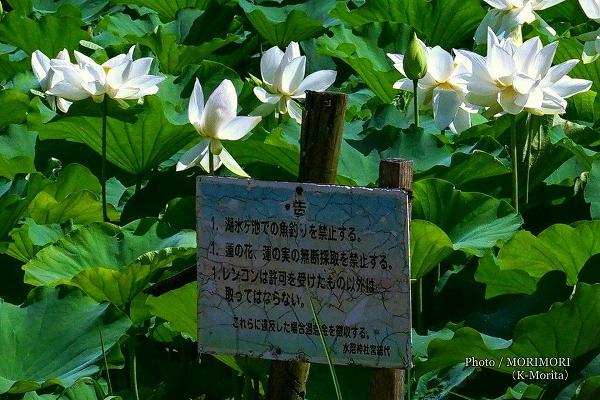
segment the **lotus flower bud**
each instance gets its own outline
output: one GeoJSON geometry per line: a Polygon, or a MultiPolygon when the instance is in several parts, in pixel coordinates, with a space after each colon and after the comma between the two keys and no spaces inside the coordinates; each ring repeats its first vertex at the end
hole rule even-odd
{"type": "Polygon", "coordinates": [[[423,78],[427,71],[427,62],[425,53],[417,37],[416,33],[414,30],[406,53],[403,60],[403,66],[407,79],[416,80],[423,78]]]}

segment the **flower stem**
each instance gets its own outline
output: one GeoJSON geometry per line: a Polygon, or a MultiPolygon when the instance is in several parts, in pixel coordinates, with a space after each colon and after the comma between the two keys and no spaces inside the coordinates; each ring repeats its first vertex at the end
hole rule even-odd
{"type": "Polygon", "coordinates": [[[214,167],[214,161],[212,147],[212,142],[209,146],[209,175],[214,175],[215,170],[214,167]]]}
{"type": "Polygon", "coordinates": [[[517,120],[517,116],[514,116],[511,127],[511,148],[512,170],[512,202],[516,212],[519,213],[519,194],[518,163],[517,134],[517,126],[516,128],[517,120]]]}
{"type": "Polygon", "coordinates": [[[529,200],[530,182],[532,150],[532,143],[535,137],[537,137],[539,133],[541,127],[540,122],[540,118],[530,114],[529,125],[527,130],[528,134],[526,153],[525,159],[527,164],[526,167],[526,182],[525,203],[528,204],[529,200]]]}
{"type": "Polygon", "coordinates": [[[106,371],[107,380],[109,395],[113,395],[112,385],[110,375],[108,363],[105,350],[105,345],[104,343],[102,331],[100,327],[98,327],[99,335],[100,333],[100,338],[102,353],[103,358],[106,371]]]}
{"type": "Polygon", "coordinates": [[[107,210],[106,182],[107,142],[107,127],[108,105],[108,98],[109,97],[105,96],[103,102],[102,127],[102,159],[101,170],[102,202],[103,222],[109,222],[107,210]]]}
{"type": "Polygon", "coordinates": [[[414,113],[414,117],[415,127],[418,128],[419,126],[419,113],[418,98],[418,94],[417,90],[418,86],[418,80],[416,79],[414,80],[413,81],[413,85],[414,91],[413,95],[414,113]]]}
{"type": "Polygon", "coordinates": [[[130,354],[130,375],[132,387],[134,394],[136,400],[140,400],[138,387],[137,372],[137,363],[136,350],[135,345],[136,347],[136,342],[135,337],[132,337],[131,343],[130,354]]]}
{"type": "Polygon", "coordinates": [[[418,333],[422,333],[423,321],[423,293],[422,278],[418,279],[411,279],[411,286],[415,283],[415,290],[413,290],[414,297],[412,300],[414,305],[416,303],[416,325],[415,329],[418,333]]]}

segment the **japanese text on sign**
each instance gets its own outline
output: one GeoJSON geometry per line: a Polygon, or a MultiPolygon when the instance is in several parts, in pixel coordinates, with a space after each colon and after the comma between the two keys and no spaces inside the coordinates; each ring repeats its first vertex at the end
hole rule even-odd
{"type": "Polygon", "coordinates": [[[308,295],[312,299],[319,317],[319,325],[335,364],[357,364],[384,367],[407,367],[410,361],[410,307],[408,254],[407,195],[401,190],[373,189],[299,183],[270,182],[227,178],[201,177],[198,186],[198,276],[200,288],[199,305],[199,348],[203,353],[238,354],[280,360],[302,359],[313,362],[326,362],[317,324],[310,309],[308,295]]]}

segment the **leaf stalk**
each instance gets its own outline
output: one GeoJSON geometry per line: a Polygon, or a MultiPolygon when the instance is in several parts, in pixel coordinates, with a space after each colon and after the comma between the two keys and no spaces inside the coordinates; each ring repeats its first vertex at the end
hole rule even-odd
{"type": "Polygon", "coordinates": [[[108,98],[109,97],[105,96],[102,105],[103,112],[102,115],[102,136],[101,140],[102,152],[101,177],[101,189],[103,221],[105,222],[109,222],[107,207],[106,180],[107,147],[107,128],[108,106],[108,98]]]}

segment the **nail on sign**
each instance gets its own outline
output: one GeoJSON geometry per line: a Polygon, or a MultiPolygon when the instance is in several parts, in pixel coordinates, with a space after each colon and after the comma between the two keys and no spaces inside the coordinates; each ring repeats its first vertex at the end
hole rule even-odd
{"type": "Polygon", "coordinates": [[[402,189],[376,189],[302,183],[273,182],[219,177],[200,177],[197,188],[199,311],[199,350],[204,353],[231,354],[282,360],[300,360],[325,363],[326,357],[319,335],[319,325],[335,364],[356,364],[380,367],[408,367],[411,359],[410,287],[408,253],[408,196],[402,189]],[[319,320],[318,326],[310,305],[311,299],[319,320]]]}

